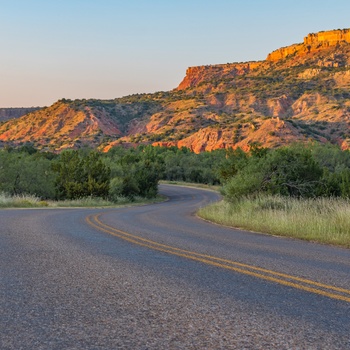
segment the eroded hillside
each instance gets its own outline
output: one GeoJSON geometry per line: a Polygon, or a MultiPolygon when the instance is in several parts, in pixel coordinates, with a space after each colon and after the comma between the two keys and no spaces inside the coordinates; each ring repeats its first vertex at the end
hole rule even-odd
{"type": "Polygon", "coordinates": [[[60,149],[68,147],[76,148],[86,144],[106,150],[120,144],[151,143],[157,145],[187,147],[196,152],[220,148],[241,147],[246,150],[255,144],[267,147],[275,147],[297,141],[314,141],[338,143],[346,150],[350,145],[350,31],[346,29],[310,34],[300,43],[271,52],[265,61],[202,66],[189,68],[184,79],[174,91],[130,96],[113,100],[60,100],[52,106],[0,125],[0,141],[14,144],[29,141],[43,148],[60,149]]]}

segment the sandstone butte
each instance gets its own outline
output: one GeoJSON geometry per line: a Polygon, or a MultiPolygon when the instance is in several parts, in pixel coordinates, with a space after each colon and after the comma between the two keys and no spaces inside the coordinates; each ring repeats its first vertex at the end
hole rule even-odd
{"type": "MultiPolygon", "coordinates": [[[[317,52],[337,46],[343,43],[347,43],[350,44],[350,29],[337,29],[339,30],[324,31],[316,33],[311,33],[306,36],[303,43],[294,44],[289,46],[280,48],[268,54],[266,61],[256,61],[240,63],[201,66],[189,67],[186,72],[186,76],[176,89],[181,90],[198,85],[209,77],[214,77],[220,75],[228,75],[233,77],[237,76],[244,75],[261,67],[266,66],[268,62],[276,62],[291,56],[304,56],[313,52],[317,52]]],[[[336,62],[330,62],[328,65],[337,66],[336,62]]]]}
{"type": "Polygon", "coordinates": [[[342,43],[350,43],[350,29],[337,29],[339,30],[325,31],[314,33],[308,34],[304,39],[304,43],[296,44],[278,49],[269,54],[267,58],[268,61],[277,61],[285,58],[291,55],[296,55],[301,56],[313,52],[317,52],[325,49],[326,48],[333,47],[341,44],[342,43]]]}
{"type": "Polygon", "coordinates": [[[192,67],[188,68],[182,82],[173,91],[128,96],[113,100],[62,100],[49,107],[0,123],[0,143],[15,145],[30,142],[43,149],[59,151],[66,148],[78,148],[87,144],[105,151],[117,145],[132,146],[140,143],[167,146],[186,147],[195,152],[209,151],[220,148],[241,148],[248,151],[253,144],[271,148],[295,142],[329,142],[340,145],[344,149],[350,148],[350,29],[341,29],[308,34],[301,43],[281,48],[270,53],[264,61],[233,63],[192,67]]]}
{"type": "MultiPolygon", "coordinates": [[[[341,102],[347,107],[339,111],[337,106],[332,105],[335,101],[324,97],[319,93],[304,93],[296,101],[289,97],[288,93],[266,101],[267,113],[271,118],[257,123],[258,127],[254,123],[243,123],[240,132],[240,138],[232,145],[232,138],[236,135],[229,129],[220,130],[211,128],[204,128],[179,141],[155,142],[154,145],[167,146],[187,147],[196,153],[206,150],[231,147],[239,147],[246,151],[250,149],[250,144],[258,144],[269,147],[274,147],[298,141],[307,142],[311,140],[308,134],[300,132],[300,127],[296,126],[296,119],[305,122],[304,126],[321,123],[323,129],[330,132],[319,133],[316,141],[337,143],[344,149],[350,149],[349,127],[350,115],[350,102],[348,98],[341,102]],[[328,113],[330,107],[335,109],[330,117],[328,113]],[[345,138],[338,135],[342,133],[346,134],[345,138]],[[287,120],[288,113],[292,120],[287,120]]],[[[343,68],[343,72],[335,72],[331,78],[348,92],[350,87],[350,54],[349,50],[350,38],[350,29],[342,29],[309,34],[304,38],[304,42],[281,48],[270,53],[264,61],[202,66],[188,68],[185,77],[178,87],[179,91],[198,87],[210,79],[218,77],[232,78],[251,74],[269,69],[276,63],[286,60],[284,67],[288,68],[298,63],[305,64],[311,57],[311,67],[318,64],[319,68],[306,68],[296,77],[302,80],[311,79],[321,74],[325,68],[343,68]],[[336,58],[345,56],[345,60],[336,58]]],[[[254,112],[259,111],[259,101],[253,96],[251,105],[255,104],[254,112]]]]}

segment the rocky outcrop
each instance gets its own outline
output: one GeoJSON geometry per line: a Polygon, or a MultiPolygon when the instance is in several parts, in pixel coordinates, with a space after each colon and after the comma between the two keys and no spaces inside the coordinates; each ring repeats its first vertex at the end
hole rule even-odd
{"type": "Polygon", "coordinates": [[[269,109],[269,115],[273,117],[280,117],[284,116],[284,117],[288,115],[288,112],[293,102],[291,98],[286,95],[283,95],[277,98],[267,100],[267,105],[269,109]]]}
{"type": "Polygon", "coordinates": [[[232,128],[224,129],[208,127],[202,129],[188,137],[178,141],[166,142],[162,141],[153,143],[154,146],[161,146],[166,147],[175,146],[179,148],[184,147],[188,148],[195,153],[199,153],[205,151],[212,151],[217,149],[234,148],[239,147],[245,151],[249,151],[252,144],[264,145],[266,147],[275,147],[281,144],[283,139],[283,144],[288,144],[298,141],[305,142],[307,139],[300,131],[291,124],[284,121],[277,117],[262,121],[257,129],[254,124],[246,123],[239,130],[232,128]],[[240,137],[237,139],[237,131],[240,137]]]}
{"type": "Polygon", "coordinates": [[[350,43],[350,29],[341,29],[343,30],[337,29],[339,30],[324,31],[320,31],[322,32],[307,34],[309,35],[304,38],[304,45],[317,46],[315,45],[330,46],[334,46],[342,42],[345,42],[350,43]]]}
{"type": "MultiPolygon", "coordinates": [[[[268,54],[266,61],[258,61],[238,63],[232,63],[213,65],[199,66],[189,67],[184,78],[177,88],[177,90],[182,90],[193,87],[198,87],[201,83],[212,82],[218,79],[227,79],[248,74],[257,69],[257,68],[268,67],[268,62],[275,62],[291,56],[302,56],[313,52],[317,52],[335,46],[345,44],[350,44],[350,29],[345,29],[341,30],[335,30],[309,34],[304,38],[304,42],[280,48],[268,54]]],[[[330,67],[337,67],[345,65],[348,63],[338,57],[331,57],[318,63],[319,66],[330,67]]]]}
{"type": "Polygon", "coordinates": [[[231,141],[233,135],[232,131],[225,130],[215,129],[209,127],[202,129],[188,137],[178,141],[166,142],[162,141],[153,143],[154,146],[161,146],[166,147],[175,146],[179,148],[184,147],[188,148],[195,153],[199,153],[205,151],[211,151],[217,149],[231,147],[234,145],[231,141]]]}
{"type": "Polygon", "coordinates": [[[281,48],[280,48],[268,54],[267,58],[265,59],[268,61],[274,61],[272,62],[278,61],[287,57],[290,56],[294,55],[298,53],[299,55],[307,53],[311,51],[307,49],[307,47],[302,44],[296,44],[289,46],[281,48]]]}
{"type": "Polygon", "coordinates": [[[323,31],[321,32],[308,34],[304,39],[304,43],[295,44],[286,47],[280,48],[270,53],[267,57],[267,61],[277,61],[293,55],[302,55],[323,50],[333,46],[344,44],[350,44],[350,29],[323,31]]]}
{"type": "Polygon", "coordinates": [[[233,78],[237,76],[244,75],[261,66],[263,62],[255,61],[254,62],[236,63],[231,63],[217,65],[197,66],[193,67],[189,67],[186,72],[186,75],[182,82],[178,86],[177,90],[182,90],[190,87],[194,87],[204,82],[208,82],[220,78],[233,78]]]}

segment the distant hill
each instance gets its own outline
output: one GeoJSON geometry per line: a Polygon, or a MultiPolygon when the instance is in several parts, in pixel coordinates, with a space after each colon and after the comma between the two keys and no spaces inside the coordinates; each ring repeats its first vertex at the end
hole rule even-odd
{"type": "Polygon", "coordinates": [[[27,108],[24,107],[20,108],[0,108],[0,122],[3,122],[11,119],[18,118],[26,114],[37,110],[41,108],[39,107],[31,107],[27,108]]]}
{"type": "Polygon", "coordinates": [[[78,148],[86,144],[105,150],[120,144],[150,143],[155,145],[187,147],[196,152],[221,148],[240,147],[247,151],[253,145],[276,147],[298,141],[307,142],[311,140],[338,144],[344,149],[349,149],[350,143],[350,29],[321,32],[307,35],[303,42],[273,51],[264,61],[211,65],[188,68],[185,78],[173,91],[134,95],[112,100],[60,100],[53,105],[30,113],[18,119],[10,120],[0,125],[0,141],[14,145],[29,141],[41,148],[59,150],[66,148],[78,148]]]}

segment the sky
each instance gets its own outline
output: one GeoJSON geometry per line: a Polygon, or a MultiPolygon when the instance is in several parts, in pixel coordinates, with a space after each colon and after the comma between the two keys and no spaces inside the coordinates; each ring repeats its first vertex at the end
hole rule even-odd
{"type": "Polygon", "coordinates": [[[191,66],[260,60],[265,59],[268,53],[280,47],[300,42],[308,33],[334,29],[350,28],[350,0],[132,0],[0,0],[0,107],[19,107],[48,106],[61,98],[74,99],[88,98],[111,99],[137,93],[150,93],[158,91],[168,91],[176,87],[184,77],[187,67],[191,66]]]}

